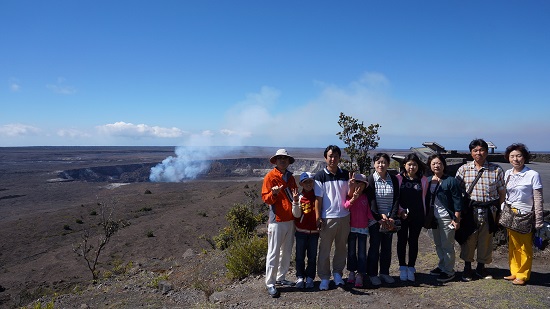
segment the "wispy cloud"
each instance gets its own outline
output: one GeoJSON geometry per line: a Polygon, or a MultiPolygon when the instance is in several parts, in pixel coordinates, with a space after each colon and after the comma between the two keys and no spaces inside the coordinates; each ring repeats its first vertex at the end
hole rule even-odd
{"type": "Polygon", "coordinates": [[[137,138],[145,137],[164,138],[174,138],[181,137],[187,133],[176,127],[168,128],[156,126],[151,126],[144,124],[135,124],[123,122],[115,122],[117,123],[108,124],[96,127],[99,131],[101,133],[112,136],[126,137],[137,138]]]}
{"type": "Polygon", "coordinates": [[[21,86],[19,82],[16,78],[11,78],[9,81],[9,87],[12,92],[19,92],[21,90],[21,86]]]}
{"type": "Polygon", "coordinates": [[[76,88],[73,87],[65,84],[65,78],[61,77],[60,77],[55,84],[48,84],[46,87],[55,93],[65,95],[69,95],[73,94],[77,92],[76,88]]]}
{"type": "Polygon", "coordinates": [[[60,137],[73,138],[86,138],[91,137],[91,134],[84,132],[80,130],[74,129],[70,128],[72,129],[61,129],[57,131],[57,135],[60,137]]]}
{"type": "Polygon", "coordinates": [[[0,136],[11,137],[23,136],[32,135],[37,135],[40,131],[40,129],[29,125],[21,124],[8,124],[0,126],[0,136]]]}

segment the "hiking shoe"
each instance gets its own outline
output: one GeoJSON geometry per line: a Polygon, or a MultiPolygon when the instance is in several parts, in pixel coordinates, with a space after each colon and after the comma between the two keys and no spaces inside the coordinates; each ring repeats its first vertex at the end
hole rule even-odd
{"type": "Polygon", "coordinates": [[[415,281],[415,274],[416,270],[415,267],[408,267],[407,272],[407,280],[413,282],[415,281]]]}
{"type": "Polygon", "coordinates": [[[278,280],[280,281],[276,281],[277,286],[278,285],[285,286],[294,286],[294,282],[287,280],[278,280]]]}
{"type": "Polygon", "coordinates": [[[462,274],[462,281],[467,282],[473,281],[472,280],[472,271],[471,269],[467,269],[465,268],[462,274]]]}
{"type": "Polygon", "coordinates": [[[407,281],[408,275],[408,267],[406,266],[401,266],[399,267],[400,275],[399,277],[401,281],[407,281]]]}
{"type": "Polygon", "coordinates": [[[363,277],[359,272],[356,276],[355,281],[355,287],[362,288],[363,286],[363,277]]]}
{"type": "Polygon", "coordinates": [[[354,284],[356,279],[355,273],[354,271],[351,271],[348,276],[347,283],[353,284],[353,282],[354,284]]]}
{"type": "Polygon", "coordinates": [[[310,277],[307,277],[305,287],[306,289],[310,289],[314,287],[314,279],[310,277]]]}
{"type": "Polygon", "coordinates": [[[320,284],[319,286],[319,290],[327,290],[329,289],[329,285],[330,281],[329,279],[322,279],[320,284]]]}
{"type": "Polygon", "coordinates": [[[280,296],[280,294],[276,287],[274,286],[268,286],[267,289],[268,293],[271,297],[276,298],[280,296]]]}
{"type": "Polygon", "coordinates": [[[304,278],[299,277],[296,282],[295,285],[295,287],[300,289],[304,288],[305,284],[304,280],[302,279],[304,278]]]}
{"type": "Polygon", "coordinates": [[[448,282],[454,279],[455,277],[454,273],[453,275],[446,274],[448,273],[441,272],[437,279],[438,282],[442,282],[443,283],[448,282]]]}
{"type": "Polygon", "coordinates": [[[438,267],[436,267],[436,268],[430,271],[430,275],[435,276],[439,276],[442,272],[442,270],[438,267]]]}
{"type": "Polygon", "coordinates": [[[486,270],[488,269],[483,268],[481,269],[476,269],[475,274],[478,277],[482,279],[493,279],[493,276],[486,270]]]}
{"type": "Polygon", "coordinates": [[[334,280],[334,282],[336,286],[341,286],[345,285],[345,283],[343,279],[342,278],[341,274],[337,273],[335,273],[333,274],[334,280]]]}
{"type": "Polygon", "coordinates": [[[376,286],[380,286],[382,282],[381,281],[379,277],[377,276],[370,276],[370,280],[372,285],[376,286]]]}
{"type": "Polygon", "coordinates": [[[389,275],[385,274],[380,274],[380,278],[386,283],[388,284],[392,284],[396,281],[389,275]]]}

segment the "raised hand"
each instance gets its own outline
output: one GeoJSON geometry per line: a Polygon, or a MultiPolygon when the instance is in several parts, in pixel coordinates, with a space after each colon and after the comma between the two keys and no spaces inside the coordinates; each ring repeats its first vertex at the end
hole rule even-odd
{"type": "Polygon", "coordinates": [[[290,191],[292,191],[293,199],[296,202],[298,202],[299,198],[299,193],[298,188],[294,188],[290,191]]]}

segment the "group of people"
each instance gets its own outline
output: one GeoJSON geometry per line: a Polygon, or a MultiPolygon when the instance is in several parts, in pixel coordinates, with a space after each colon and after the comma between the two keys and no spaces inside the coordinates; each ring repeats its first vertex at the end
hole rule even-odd
{"type": "MultiPolygon", "coordinates": [[[[269,205],[268,240],[265,283],[269,295],[277,298],[280,294],[276,286],[295,286],[299,288],[313,288],[316,275],[321,279],[319,290],[328,290],[331,278],[336,286],[344,285],[344,267],[349,271],[347,282],[361,288],[368,279],[373,286],[395,283],[395,279],[389,273],[391,263],[393,234],[397,234],[397,254],[399,262],[399,278],[403,281],[415,281],[419,237],[423,227],[431,228],[439,264],[430,272],[440,283],[455,279],[455,240],[461,245],[460,258],[464,260],[463,281],[471,281],[473,277],[488,279],[492,277],[484,265],[492,263],[492,237],[497,228],[500,209],[507,202],[516,213],[535,212],[533,229],[542,227],[543,221],[542,185],[539,174],[525,166],[529,158],[528,148],[522,144],[513,144],[506,149],[505,156],[513,166],[506,172],[498,165],[487,161],[488,145],[483,139],[474,139],[469,146],[473,161],[461,166],[454,177],[447,174],[446,160],[438,153],[429,157],[427,164],[430,171],[424,171],[422,163],[414,153],[406,156],[397,175],[388,173],[390,158],[385,152],[373,156],[374,172],[368,176],[358,173],[351,173],[339,167],[342,154],[339,146],[329,145],[324,152],[326,167],[315,174],[305,172],[300,175],[298,184],[288,167],[296,160],[284,149],[279,149],[269,161],[276,166],[265,176],[262,188],[262,200],[269,205]],[[296,281],[286,280],[295,240],[296,281]],[[471,268],[474,261],[478,262],[475,269],[471,268]]],[[[509,244],[510,275],[504,278],[516,285],[524,285],[529,280],[533,256],[532,246],[533,230],[526,234],[508,230],[509,244]]]]}

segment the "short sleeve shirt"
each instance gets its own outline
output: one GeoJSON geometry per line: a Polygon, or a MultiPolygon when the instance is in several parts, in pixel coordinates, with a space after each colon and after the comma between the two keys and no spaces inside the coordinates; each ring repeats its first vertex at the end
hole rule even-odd
{"type": "MultiPolygon", "coordinates": [[[[504,175],[504,171],[499,165],[485,161],[483,166],[484,172],[474,187],[470,196],[472,200],[479,202],[490,202],[499,199],[499,191],[505,189],[504,175]]],[[[470,187],[477,175],[478,171],[475,166],[475,162],[472,161],[461,166],[456,173],[456,178],[464,191],[468,191],[470,187]]]]}

